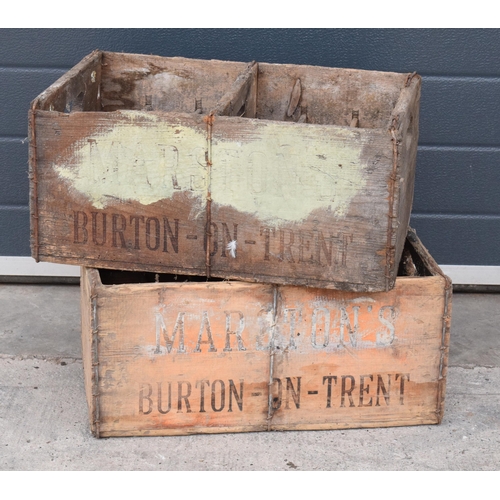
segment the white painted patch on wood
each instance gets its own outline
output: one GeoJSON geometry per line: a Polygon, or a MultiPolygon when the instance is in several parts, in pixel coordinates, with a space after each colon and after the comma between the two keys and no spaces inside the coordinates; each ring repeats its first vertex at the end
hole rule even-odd
{"type": "Polygon", "coordinates": [[[117,123],[108,131],[88,137],[74,148],[71,162],[56,164],[55,168],[60,177],[69,181],[76,190],[87,197],[95,208],[103,209],[111,202],[132,200],[147,205],[166,199],[171,199],[175,192],[187,191],[196,196],[204,197],[207,189],[206,162],[206,138],[203,132],[190,127],[159,122],[147,124],[134,124],[134,113],[130,113],[131,121],[127,123],[117,123]]]}
{"type": "Polygon", "coordinates": [[[242,139],[215,139],[212,149],[212,165],[211,188],[212,198],[218,203],[256,216],[260,219],[277,226],[281,221],[296,222],[306,219],[311,212],[321,209],[332,213],[332,217],[340,218],[346,215],[351,201],[366,185],[365,165],[361,161],[361,141],[353,141],[353,132],[337,126],[333,133],[330,127],[293,125],[279,122],[268,122],[255,128],[250,137],[242,133],[242,139]]]}
{"type": "Polygon", "coordinates": [[[109,130],[91,135],[76,144],[69,160],[55,165],[56,172],[80,193],[87,197],[95,208],[100,209],[118,201],[135,201],[145,205],[172,198],[175,193],[188,192],[200,201],[194,211],[203,210],[209,188],[215,203],[250,214],[275,225],[285,222],[305,220],[314,210],[322,209],[338,218],[346,215],[351,201],[366,185],[365,166],[361,160],[361,141],[355,141],[351,130],[337,127],[334,134],[326,133],[327,127],[314,127],[290,125],[278,122],[268,122],[255,128],[255,132],[240,139],[215,140],[209,153],[205,129],[163,122],[153,115],[145,123],[143,113],[123,112],[129,115],[130,121],[117,123],[109,130]],[[206,161],[211,154],[212,166],[209,173],[206,161]]]}

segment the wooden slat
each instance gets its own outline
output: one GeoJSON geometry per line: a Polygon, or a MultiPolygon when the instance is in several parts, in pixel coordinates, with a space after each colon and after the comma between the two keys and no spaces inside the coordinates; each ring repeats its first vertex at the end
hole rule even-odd
{"type": "Polygon", "coordinates": [[[281,348],[275,352],[273,395],[274,407],[271,429],[321,429],[410,425],[439,422],[436,404],[440,381],[439,377],[442,319],[445,298],[443,290],[444,279],[439,277],[422,278],[426,285],[416,291],[413,278],[398,278],[395,288],[390,292],[366,295],[285,287],[281,288],[282,312],[277,323],[282,326],[277,344],[281,348]],[[291,328],[292,313],[297,323],[291,328]]]}

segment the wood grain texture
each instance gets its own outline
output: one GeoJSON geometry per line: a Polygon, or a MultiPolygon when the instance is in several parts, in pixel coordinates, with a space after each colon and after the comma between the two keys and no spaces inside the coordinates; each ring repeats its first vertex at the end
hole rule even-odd
{"type": "Polygon", "coordinates": [[[393,229],[387,234],[390,234],[390,244],[388,252],[387,268],[388,288],[400,259],[405,237],[410,219],[413,202],[416,163],[418,139],[421,79],[418,75],[413,74],[408,76],[407,80],[392,114],[391,137],[394,146],[395,141],[393,160],[395,168],[391,177],[393,188],[392,204],[389,208],[389,225],[393,229]]]}
{"type": "Polygon", "coordinates": [[[255,106],[255,97],[257,85],[258,64],[253,62],[248,65],[245,71],[240,74],[226,94],[220,100],[218,104],[212,112],[213,115],[234,116],[244,116],[248,118],[254,118],[256,113],[255,106]],[[245,105],[250,101],[250,106],[245,105]]]}
{"type": "Polygon", "coordinates": [[[443,416],[451,307],[451,283],[441,272],[413,232],[407,240],[419,268],[427,275],[397,278],[395,288],[389,292],[366,294],[300,287],[232,282],[175,282],[103,285],[97,269],[82,268],[82,314],[85,378],[93,432],[101,436],[160,435],[278,430],[329,429],[429,424],[439,423],[443,416]],[[91,362],[92,356],[97,356],[97,373],[91,362]],[[95,300],[96,312],[92,312],[92,296],[95,300]]]}
{"type": "Polygon", "coordinates": [[[198,112],[207,114],[215,108],[221,99],[231,88],[238,76],[246,70],[247,64],[242,62],[209,61],[176,57],[168,58],[156,56],[103,52],[102,111],[131,110],[183,112],[188,113],[198,112]]]}
{"type": "Polygon", "coordinates": [[[31,110],[37,109],[51,111],[68,113],[76,111],[101,111],[100,91],[102,60],[102,52],[95,51],[86,57],[79,63],[65,74],[32,102],[31,110]]]}
{"type": "Polygon", "coordinates": [[[106,268],[196,274],[258,282],[372,292],[393,288],[412,204],[418,130],[419,77],[400,74],[304,66],[225,62],[96,52],[77,66],[33,103],[31,114],[32,246],[34,259],[106,268]],[[81,107],[67,106],[80,95],[82,85],[97,89],[81,107]],[[349,127],[355,114],[357,127],[349,127]]]}
{"type": "Polygon", "coordinates": [[[94,371],[92,366],[93,360],[92,361],[93,351],[92,347],[93,333],[92,335],[93,327],[92,323],[93,315],[92,303],[95,297],[92,288],[91,277],[85,273],[85,268],[81,268],[81,277],[80,284],[81,288],[80,303],[81,310],[82,346],[82,355],[84,370],[84,378],[86,399],[89,412],[89,417],[90,427],[95,436],[97,436],[94,418],[94,410],[96,406],[92,396],[93,391],[96,384],[94,384],[94,371]]]}

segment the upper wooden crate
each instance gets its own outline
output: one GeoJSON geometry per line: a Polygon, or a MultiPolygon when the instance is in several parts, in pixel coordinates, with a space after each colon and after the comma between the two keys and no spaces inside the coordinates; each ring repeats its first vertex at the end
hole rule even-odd
{"type": "Polygon", "coordinates": [[[94,51],[33,101],[30,111],[31,240],[34,259],[104,268],[214,276],[252,281],[360,291],[379,291],[392,289],[404,243],[412,204],[418,132],[420,78],[415,75],[308,66],[195,60],[94,51]]]}

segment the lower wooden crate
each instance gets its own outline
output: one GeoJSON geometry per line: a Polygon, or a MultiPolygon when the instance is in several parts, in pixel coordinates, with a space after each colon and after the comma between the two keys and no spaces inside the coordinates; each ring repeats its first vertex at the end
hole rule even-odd
{"type": "Polygon", "coordinates": [[[442,272],[411,229],[408,236],[395,288],[388,292],[366,294],[300,287],[189,278],[179,276],[121,272],[82,268],[81,292],[83,353],[86,391],[92,432],[98,437],[287,430],[398,426],[439,423],[443,417],[451,307],[451,282],[442,272]]]}

